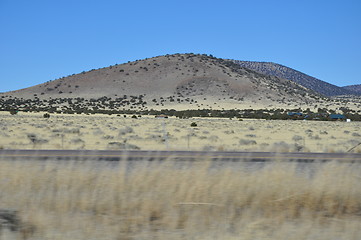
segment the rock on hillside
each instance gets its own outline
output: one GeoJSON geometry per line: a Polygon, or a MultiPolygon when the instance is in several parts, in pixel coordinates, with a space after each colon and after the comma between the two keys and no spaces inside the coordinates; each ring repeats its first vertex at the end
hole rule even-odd
{"type": "Polygon", "coordinates": [[[248,68],[267,75],[275,76],[293,81],[307,88],[315,91],[326,96],[349,95],[356,94],[347,88],[339,87],[331,84],[310,76],[298,71],[288,67],[278,64],[270,62],[263,62],[241,61],[235,60],[233,61],[243,67],[248,68]]]}
{"type": "Polygon", "coordinates": [[[80,73],[48,82],[28,88],[1,94],[5,98],[41,99],[39,100],[54,99],[82,98],[91,100],[102,98],[104,102],[114,98],[123,108],[171,108],[175,106],[185,108],[236,108],[243,104],[248,104],[249,108],[257,104],[265,107],[274,105],[295,106],[316,102],[320,100],[320,96],[306,88],[292,81],[273,76],[262,74],[244,67],[231,61],[205,55],[187,54],[175,54],[156,57],[103,68],[80,73]]]}

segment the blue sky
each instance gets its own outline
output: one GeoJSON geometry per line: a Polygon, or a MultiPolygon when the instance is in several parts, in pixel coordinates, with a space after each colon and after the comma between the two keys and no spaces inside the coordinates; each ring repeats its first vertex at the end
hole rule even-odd
{"type": "Polygon", "coordinates": [[[209,1],[197,0],[160,0],[146,1],[140,0],[128,1],[104,0],[100,1],[84,0],[64,0],[60,1],[42,0],[0,0],[0,92],[23,88],[84,71],[104,67],[115,64],[167,54],[178,53],[200,53],[211,54],[216,57],[242,60],[275,62],[295,69],[338,86],[361,84],[359,69],[361,62],[361,0],[305,0],[301,1],[291,0],[237,0],[209,1]]]}

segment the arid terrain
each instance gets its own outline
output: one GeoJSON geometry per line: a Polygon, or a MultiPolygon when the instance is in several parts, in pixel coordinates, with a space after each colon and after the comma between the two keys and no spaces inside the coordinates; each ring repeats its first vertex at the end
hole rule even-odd
{"type": "MultiPolygon", "coordinates": [[[[361,109],[361,98],[344,89],[334,86],[280,65],[245,62],[259,72],[241,66],[239,62],[194,54],[173,54],[116,65],[72,75],[20,90],[0,94],[0,149],[22,149],[157,150],[309,152],[346,152],[361,153],[361,123],[360,119],[361,109]],[[345,114],[340,121],[331,121],[336,114],[345,114]],[[155,117],[155,114],[176,113],[170,117],[155,117]],[[268,120],[264,119],[295,119],[291,120],[268,120]],[[296,80],[304,81],[301,85],[296,80]],[[325,90],[322,94],[317,89],[325,90]]],[[[114,162],[70,159],[66,161],[10,160],[0,154],[0,240],[20,239],[25,240],[67,239],[84,240],[206,239],[243,240],[359,240],[361,235],[361,191],[359,186],[361,171],[360,163],[296,163],[284,162],[258,163],[232,162],[222,163],[205,159],[198,161],[124,161],[114,162]]]]}
{"type": "MultiPolygon", "coordinates": [[[[135,149],[148,150],[200,150],[215,151],[219,150],[230,151],[271,151],[292,152],[296,151],[307,152],[346,152],[361,143],[361,122],[301,121],[262,120],[248,119],[241,121],[235,118],[231,119],[225,118],[202,118],[180,119],[174,117],[168,118],[156,118],[152,116],[139,116],[135,119],[130,115],[105,115],[101,114],[89,115],[75,115],[51,114],[50,118],[44,118],[42,113],[20,113],[16,115],[11,115],[7,112],[2,112],[0,126],[0,147],[4,149],[100,149],[129,150],[135,149]],[[190,126],[193,122],[198,126],[190,126]]],[[[355,148],[352,152],[361,152],[361,146],[355,148]]]]}

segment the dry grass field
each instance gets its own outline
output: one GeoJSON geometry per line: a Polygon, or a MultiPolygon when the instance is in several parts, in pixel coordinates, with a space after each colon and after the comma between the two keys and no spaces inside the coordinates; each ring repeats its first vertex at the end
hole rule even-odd
{"type": "MultiPolygon", "coordinates": [[[[361,239],[361,168],[358,164],[336,163],[315,163],[304,165],[293,163],[228,163],[215,167],[213,162],[203,159],[193,162],[166,161],[140,162],[62,161],[8,160],[0,157],[0,227],[0,240],[26,239],[31,240],[61,240],[65,239],[82,240],[204,239],[279,240],[357,240],[361,239]],[[16,232],[9,231],[9,224],[1,216],[3,210],[17,212],[16,232]]],[[[93,149],[192,150],[280,151],[345,152],[361,143],[361,122],[278,121],[201,118],[185,119],[157,119],[152,116],[143,116],[135,119],[130,116],[88,115],[53,115],[48,119],[43,118],[43,114],[18,114],[0,113],[0,147],[6,149],[93,149]],[[191,128],[193,122],[198,125],[191,128]]],[[[355,148],[353,152],[361,152],[360,146],[355,148]]]]}
{"type": "Polygon", "coordinates": [[[0,208],[17,210],[20,221],[18,232],[1,232],[0,239],[8,240],[17,239],[56,240],[71,239],[75,240],[172,239],[236,239],[263,240],[267,239],[282,240],[359,240],[361,236],[361,189],[359,185],[361,177],[360,166],[334,163],[308,165],[302,168],[294,163],[268,164],[252,168],[241,163],[237,166],[212,167],[208,161],[177,164],[169,162],[139,162],[129,167],[130,162],[111,163],[87,161],[8,161],[3,159],[0,163],[0,208]]]}
{"type": "MultiPolygon", "coordinates": [[[[361,122],[339,122],[255,120],[222,119],[208,118],[179,119],[175,118],[157,119],[153,116],[144,116],[133,119],[130,115],[126,117],[113,115],[59,115],[54,114],[48,119],[43,118],[43,113],[33,114],[20,113],[16,115],[11,115],[4,111],[0,116],[0,148],[7,149],[96,149],[100,150],[109,149],[118,150],[123,149],[130,150],[134,149],[149,150],[200,150],[215,151],[219,150],[230,151],[268,151],[291,152],[295,151],[308,152],[346,152],[361,143],[361,122]],[[197,127],[191,127],[192,122],[197,123],[197,127]]],[[[352,152],[361,152],[361,146],[354,148],[352,152]]]]}

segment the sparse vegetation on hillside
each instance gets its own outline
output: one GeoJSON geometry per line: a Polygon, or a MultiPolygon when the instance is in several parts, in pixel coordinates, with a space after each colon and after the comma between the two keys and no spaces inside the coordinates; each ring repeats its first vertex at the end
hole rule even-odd
{"type": "Polygon", "coordinates": [[[234,60],[234,62],[240,66],[251,69],[263,74],[270,76],[275,76],[293,81],[309,89],[311,89],[317,92],[327,96],[348,95],[357,94],[357,92],[350,88],[345,88],[339,87],[318,79],[307,75],[303,73],[285,66],[278,64],[270,62],[260,62],[242,61],[234,60]]]}
{"type": "MultiPolygon", "coordinates": [[[[349,96],[343,96],[343,98],[329,98],[321,95],[292,81],[281,78],[270,72],[261,73],[241,66],[239,62],[214,57],[210,55],[188,53],[190,54],[175,54],[162,56],[121,64],[117,64],[104,68],[85,71],[80,74],[75,74],[29,88],[0,94],[0,110],[7,111],[40,111],[68,113],[84,113],[89,114],[93,113],[120,114],[126,111],[131,111],[135,112],[165,109],[174,109],[180,106],[182,110],[216,109],[220,110],[239,109],[276,109],[297,108],[302,105],[303,111],[307,108],[316,109],[320,107],[336,111],[340,107],[348,107],[353,110],[361,108],[361,99],[349,96]]],[[[319,88],[328,89],[318,82],[319,88]]],[[[282,68],[278,70],[288,72],[282,68]]]]}
{"type": "Polygon", "coordinates": [[[359,85],[352,85],[343,87],[343,88],[353,92],[359,93],[357,94],[361,95],[361,84],[357,84],[359,85]]]}
{"type": "Polygon", "coordinates": [[[108,98],[117,99],[124,95],[142,97],[136,106],[132,105],[131,99],[126,100],[122,99],[118,100],[125,108],[131,108],[148,107],[153,104],[157,106],[165,106],[176,103],[186,103],[200,108],[204,104],[213,104],[201,99],[217,98],[225,100],[235,105],[242,102],[263,101],[278,103],[286,105],[290,102],[295,103],[310,103],[323,99],[318,94],[290,81],[263,74],[244,68],[232,61],[218,58],[212,56],[195,54],[177,54],[161,56],[137,61],[95,70],[85,71],[80,74],[75,74],[29,88],[7,93],[1,96],[8,95],[8,99],[18,99],[35,101],[40,99],[52,102],[58,99],[74,99],[81,98],[89,100],[94,99],[108,98]]]}

